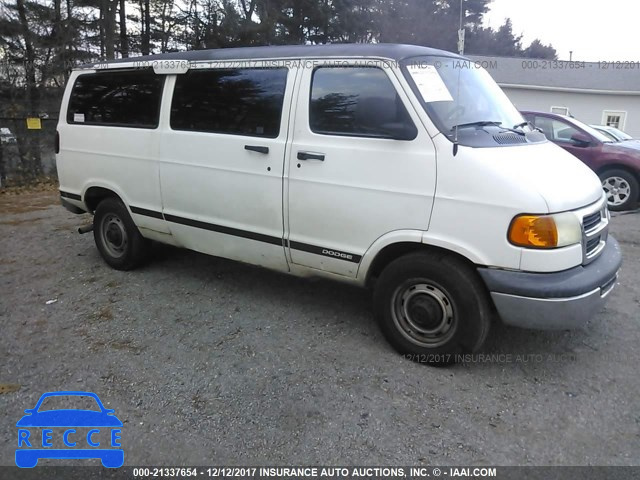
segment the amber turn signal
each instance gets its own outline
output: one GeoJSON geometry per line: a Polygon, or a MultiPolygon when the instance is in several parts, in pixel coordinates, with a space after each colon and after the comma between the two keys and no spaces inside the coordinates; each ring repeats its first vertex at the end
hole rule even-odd
{"type": "Polygon", "coordinates": [[[552,216],[544,216],[523,215],[513,218],[509,231],[509,241],[516,245],[525,247],[542,248],[553,248],[558,246],[558,232],[555,221],[552,216]]]}

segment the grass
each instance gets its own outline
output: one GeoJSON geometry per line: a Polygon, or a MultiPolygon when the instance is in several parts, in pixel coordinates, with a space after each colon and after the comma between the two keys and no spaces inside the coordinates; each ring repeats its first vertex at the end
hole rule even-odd
{"type": "Polygon", "coordinates": [[[48,190],[57,190],[59,183],[56,176],[44,175],[33,178],[26,178],[6,179],[5,182],[0,189],[0,195],[13,195],[28,192],[48,190]]]}
{"type": "Polygon", "coordinates": [[[43,219],[44,218],[39,217],[38,218],[24,219],[10,220],[0,221],[0,225],[8,225],[15,226],[30,223],[34,223],[39,221],[43,219]]]}
{"type": "Polygon", "coordinates": [[[113,320],[114,316],[112,311],[110,307],[109,306],[105,306],[101,308],[96,312],[96,318],[100,320],[108,321],[113,320]]]}
{"type": "Polygon", "coordinates": [[[48,209],[51,206],[59,202],[59,196],[55,190],[24,190],[19,192],[15,191],[11,193],[0,194],[0,214],[19,214],[48,209]]]}

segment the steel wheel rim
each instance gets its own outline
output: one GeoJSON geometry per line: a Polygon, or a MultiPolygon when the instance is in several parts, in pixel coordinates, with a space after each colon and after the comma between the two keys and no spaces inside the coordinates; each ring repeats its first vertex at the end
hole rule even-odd
{"type": "Polygon", "coordinates": [[[631,188],[628,182],[624,178],[615,176],[606,178],[602,182],[603,189],[605,192],[607,200],[609,206],[619,206],[625,203],[628,199],[631,193],[631,188]]]}
{"type": "Polygon", "coordinates": [[[452,302],[446,292],[440,287],[425,280],[412,280],[397,288],[393,294],[391,308],[393,320],[398,330],[406,339],[419,346],[433,348],[443,345],[451,339],[457,330],[457,321],[452,302]]]}
{"type": "Polygon", "coordinates": [[[109,255],[114,258],[120,258],[125,254],[128,244],[128,237],[124,223],[121,218],[114,214],[108,214],[102,219],[100,231],[103,244],[109,255]]]}

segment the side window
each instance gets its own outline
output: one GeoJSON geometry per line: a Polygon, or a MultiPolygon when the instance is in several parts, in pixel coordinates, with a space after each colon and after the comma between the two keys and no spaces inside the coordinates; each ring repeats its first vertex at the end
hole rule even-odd
{"type": "Polygon", "coordinates": [[[533,119],[533,124],[543,132],[547,139],[552,141],[555,140],[552,126],[552,122],[551,118],[539,116],[535,116],[533,119]]]}
{"type": "Polygon", "coordinates": [[[158,124],[162,89],[164,81],[164,76],[155,74],[151,69],[146,71],[112,72],[104,72],[81,75],[76,79],[70,98],[67,114],[67,122],[71,124],[86,125],[101,125],[146,128],[156,128],[158,124]]]}
{"type": "Polygon", "coordinates": [[[533,115],[529,114],[522,114],[522,115],[525,120],[526,121],[534,125],[535,125],[535,118],[533,115]]]}
{"type": "Polygon", "coordinates": [[[355,67],[323,67],[315,70],[312,79],[309,120],[311,130],[315,133],[330,135],[357,136],[383,138],[392,138],[396,132],[402,131],[406,139],[413,139],[417,134],[417,130],[390,80],[382,69],[369,67],[365,68],[355,67]]]}
{"type": "Polygon", "coordinates": [[[580,132],[577,129],[570,125],[560,121],[556,120],[551,120],[554,135],[553,139],[557,141],[569,143],[574,143],[570,138],[575,134],[580,132]]]}
{"type": "Polygon", "coordinates": [[[234,69],[212,70],[191,70],[185,74],[177,77],[171,108],[171,128],[175,130],[193,131],[274,138],[279,135],[287,73],[286,68],[272,69],[234,69]]]}

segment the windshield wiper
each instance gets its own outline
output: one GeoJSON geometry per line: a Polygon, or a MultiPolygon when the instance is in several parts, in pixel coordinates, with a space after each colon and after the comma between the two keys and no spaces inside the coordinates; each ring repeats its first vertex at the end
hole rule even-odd
{"type": "Polygon", "coordinates": [[[465,123],[453,126],[451,129],[452,131],[456,129],[457,128],[462,128],[478,126],[480,127],[485,126],[499,126],[503,123],[502,122],[496,121],[477,121],[475,122],[465,123]]]}
{"type": "MultiPolygon", "coordinates": [[[[524,131],[520,130],[516,130],[517,126],[513,128],[509,128],[504,126],[502,126],[502,122],[496,121],[476,121],[478,122],[473,122],[457,125],[451,128],[452,132],[453,131],[458,128],[474,127],[493,126],[499,127],[505,131],[512,132],[521,135],[527,135],[524,131]]],[[[524,124],[525,126],[528,122],[524,124]]]]}
{"type": "Polygon", "coordinates": [[[528,123],[530,122],[526,121],[524,122],[523,122],[513,126],[512,128],[515,129],[521,128],[530,124],[528,123]]]}

